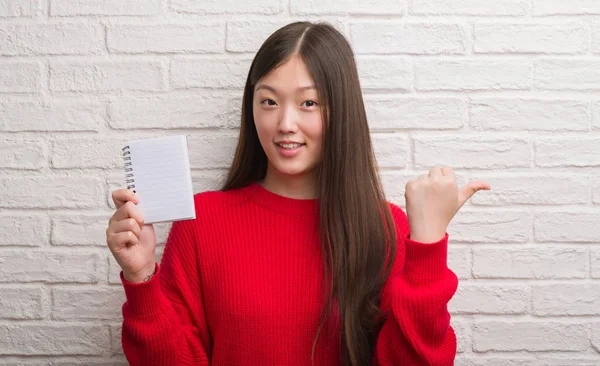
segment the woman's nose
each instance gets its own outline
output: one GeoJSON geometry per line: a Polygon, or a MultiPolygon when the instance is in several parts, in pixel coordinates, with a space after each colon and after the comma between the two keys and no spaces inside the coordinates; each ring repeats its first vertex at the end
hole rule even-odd
{"type": "Polygon", "coordinates": [[[293,133],[297,131],[298,122],[300,117],[298,113],[293,106],[286,106],[283,110],[278,126],[279,132],[283,134],[288,133],[293,133]]]}

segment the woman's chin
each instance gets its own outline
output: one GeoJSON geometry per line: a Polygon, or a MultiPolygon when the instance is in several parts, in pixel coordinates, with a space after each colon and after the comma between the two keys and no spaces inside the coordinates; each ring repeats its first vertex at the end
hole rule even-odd
{"type": "Polygon", "coordinates": [[[286,164],[281,164],[283,165],[276,165],[275,168],[281,175],[287,176],[291,176],[295,177],[304,176],[311,173],[313,169],[309,166],[308,165],[302,166],[290,166],[286,164]]]}
{"type": "Polygon", "coordinates": [[[305,175],[307,172],[306,170],[302,169],[277,169],[278,172],[283,176],[287,176],[296,177],[305,175]]]}

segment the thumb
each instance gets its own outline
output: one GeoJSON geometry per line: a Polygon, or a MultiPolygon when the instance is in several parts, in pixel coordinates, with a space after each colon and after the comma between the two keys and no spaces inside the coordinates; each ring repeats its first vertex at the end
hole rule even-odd
{"type": "Polygon", "coordinates": [[[466,185],[459,189],[458,198],[459,208],[463,206],[469,198],[470,199],[478,190],[490,190],[491,186],[487,183],[483,181],[471,181],[466,185]]]}

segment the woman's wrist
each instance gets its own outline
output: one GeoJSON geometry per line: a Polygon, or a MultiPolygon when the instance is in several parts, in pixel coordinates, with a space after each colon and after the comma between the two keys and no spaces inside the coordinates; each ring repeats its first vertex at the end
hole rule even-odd
{"type": "Polygon", "coordinates": [[[433,232],[434,231],[424,232],[415,232],[411,231],[409,238],[414,241],[416,242],[423,243],[435,243],[439,241],[444,237],[446,232],[444,230],[443,232],[439,231],[433,232]]]}
{"type": "Polygon", "coordinates": [[[153,277],[156,272],[156,265],[154,262],[151,266],[147,267],[143,270],[136,273],[128,273],[125,271],[123,271],[123,278],[128,282],[135,284],[140,283],[147,282],[153,277]]]}

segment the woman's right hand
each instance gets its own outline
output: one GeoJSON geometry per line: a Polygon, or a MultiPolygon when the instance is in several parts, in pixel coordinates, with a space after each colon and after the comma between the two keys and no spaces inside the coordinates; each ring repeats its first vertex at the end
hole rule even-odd
{"type": "Polygon", "coordinates": [[[153,225],[144,225],[144,217],[136,205],[140,200],[130,189],[119,189],[112,192],[112,198],[117,209],[109,221],[109,225],[106,231],[107,244],[117,262],[123,271],[123,276],[126,281],[136,283],[147,281],[154,274],[155,266],[156,234],[153,225]]]}

